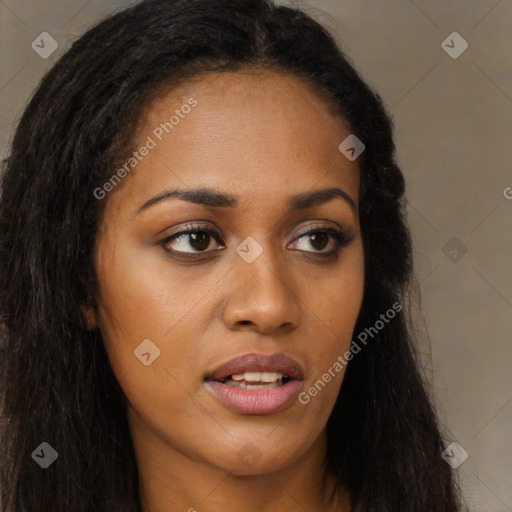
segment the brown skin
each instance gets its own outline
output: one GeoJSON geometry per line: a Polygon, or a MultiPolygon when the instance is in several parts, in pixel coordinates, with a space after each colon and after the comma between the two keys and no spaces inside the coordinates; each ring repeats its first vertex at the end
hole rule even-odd
{"type": "Polygon", "coordinates": [[[328,508],[321,502],[332,479],[322,479],[326,453],[326,423],[340,389],[343,371],[305,406],[296,400],[282,412],[265,415],[243,415],[228,408],[207,390],[203,377],[231,358],[250,352],[268,353],[283,352],[297,360],[306,372],[301,392],[308,389],[348,349],[363,296],[364,258],[358,217],[344,199],[338,197],[307,209],[292,211],[286,206],[290,195],[338,186],[358,204],[359,174],[357,163],[348,161],[337,148],[349,133],[343,119],[302,79],[258,70],[214,74],[191,80],[151,104],[138,129],[138,149],[150,134],[158,144],[104,200],[108,202],[96,244],[95,263],[99,281],[98,310],[86,312],[92,327],[100,327],[113,370],[130,404],[127,412],[139,469],[143,512],[244,510],[248,512],[351,510],[347,493],[338,508],[328,508]],[[237,197],[237,208],[206,206],[172,197],[136,214],[141,204],[167,189],[209,187],[237,197]],[[191,223],[219,230],[221,242],[211,239],[205,250],[186,235],[165,247],[186,252],[183,259],[176,259],[157,243],[191,223]],[[352,233],[352,242],[324,260],[318,253],[336,251],[333,238],[315,245],[307,235],[297,238],[300,229],[322,226],[340,227],[352,233]],[[151,132],[193,96],[199,103],[161,142],[151,132]],[[158,346],[162,354],[148,367],[134,357],[134,349],[146,338],[158,346]],[[263,247],[263,253],[249,265],[234,250],[249,235],[263,247]],[[251,442],[262,456],[245,464],[238,455],[251,442]],[[196,264],[184,261],[191,251],[203,255],[196,264]]]}

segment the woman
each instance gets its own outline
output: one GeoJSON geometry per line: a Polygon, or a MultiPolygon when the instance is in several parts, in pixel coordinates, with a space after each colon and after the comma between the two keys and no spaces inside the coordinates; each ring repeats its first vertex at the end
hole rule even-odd
{"type": "Polygon", "coordinates": [[[100,23],[80,38],[46,75],[24,113],[3,170],[0,213],[1,405],[1,511],[65,511],[273,510],[344,511],[455,511],[461,509],[450,468],[442,458],[443,444],[436,418],[418,367],[404,309],[411,276],[411,243],[405,220],[404,179],[394,160],[392,125],[379,98],[361,79],[326,31],[304,13],[262,0],[146,0],[100,23]]]}

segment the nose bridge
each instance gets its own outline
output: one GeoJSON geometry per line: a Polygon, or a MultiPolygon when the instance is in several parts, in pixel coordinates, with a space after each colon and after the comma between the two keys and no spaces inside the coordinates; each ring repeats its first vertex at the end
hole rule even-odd
{"type": "Polygon", "coordinates": [[[238,246],[233,258],[232,274],[231,280],[225,303],[224,319],[230,328],[234,328],[238,325],[247,325],[248,323],[262,331],[267,331],[286,325],[290,326],[298,324],[299,316],[299,309],[296,296],[293,291],[293,284],[286,269],[286,264],[278,248],[272,246],[270,241],[260,243],[253,239],[247,239],[238,246]]]}
{"type": "Polygon", "coordinates": [[[236,273],[243,274],[245,278],[248,278],[255,293],[270,291],[274,288],[278,291],[285,286],[285,281],[286,277],[284,273],[280,253],[269,243],[258,245],[262,248],[254,247],[255,243],[247,242],[240,245],[237,251],[237,258],[235,258],[234,267],[236,273]],[[245,254],[251,257],[246,259],[245,254]],[[248,250],[248,253],[243,252],[248,250]]]}

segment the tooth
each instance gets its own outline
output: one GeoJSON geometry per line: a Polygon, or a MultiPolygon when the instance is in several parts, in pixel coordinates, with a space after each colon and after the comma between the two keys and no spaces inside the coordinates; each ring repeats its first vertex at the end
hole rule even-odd
{"type": "Polygon", "coordinates": [[[244,372],[246,373],[234,374],[228,377],[235,381],[241,381],[245,380],[247,382],[263,382],[270,383],[275,382],[283,378],[283,374],[276,372],[244,372]]]}
{"type": "Polygon", "coordinates": [[[277,372],[262,372],[261,375],[261,381],[264,382],[274,382],[278,380],[280,378],[282,378],[282,374],[277,372]]]}
{"type": "Polygon", "coordinates": [[[247,381],[252,382],[257,382],[261,381],[261,372],[245,372],[244,375],[244,379],[247,383],[247,381]]]}

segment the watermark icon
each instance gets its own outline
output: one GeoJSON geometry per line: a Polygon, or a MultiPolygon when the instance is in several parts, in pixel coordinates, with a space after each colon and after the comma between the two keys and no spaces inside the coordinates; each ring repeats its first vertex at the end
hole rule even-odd
{"type": "Polygon", "coordinates": [[[57,49],[59,45],[57,41],[47,32],[43,32],[37,36],[31,44],[32,49],[42,58],[45,59],[49,58],[57,49]]]}
{"type": "Polygon", "coordinates": [[[106,197],[106,194],[114,189],[126,175],[130,173],[153,149],[157,147],[158,141],[162,141],[165,134],[170,133],[191,111],[198,104],[197,100],[191,97],[180,108],[175,110],[175,112],[168,121],[162,123],[152,131],[152,135],[149,135],[143,145],[136,151],[132,155],[101,187],[94,189],[93,193],[96,199],[100,200],[106,197]]]}
{"type": "Polygon", "coordinates": [[[443,49],[451,58],[456,59],[462,55],[466,51],[469,46],[467,42],[459,33],[454,31],[440,44],[443,49]]]}
{"type": "Polygon", "coordinates": [[[160,355],[160,349],[149,339],[145,339],[136,347],[134,351],[134,355],[146,366],[151,365],[160,355]]]}
{"type": "Polygon", "coordinates": [[[511,200],[512,200],[512,187],[508,186],[510,187],[506,187],[503,191],[503,194],[506,199],[511,200]]]}
{"type": "MultiPolygon", "coordinates": [[[[348,363],[355,355],[359,353],[362,349],[355,340],[352,340],[350,350],[345,352],[343,355],[339,355],[336,360],[320,378],[305,391],[301,392],[298,397],[298,401],[305,406],[310,402],[312,397],[314,397],[345,368],[348,363]]],[[[358,334],[356,340],[366,346],[369,335],[372,338],[377,335],[396,315],[399,312],[403,309],[402,305],[397,301],[385,313],[380,315],[380,319],[375,322],[374,326],[368,327],[358,334]]]]}
{"type": "Polygon", "coordinates": [[[456,442],[452,442],[442,453],[442,457],[453,469],[457,469],[468,457],[468,454],[462,446],[456,442]]]}
{"type": "Polygon", "coordinates": [[[445,256],[453,263],[457,263],[468,251],[467,246],[458,238],[454,236],[442,247],[442,251],[445,256]]]}
{"type": "Polygon", "coordinates": [[[342,141],[338,147],[339,150],[348,160],[353,161],[357,159],[361,155],[365,149],[364,143],[354,134],[351,134],[342,141]]]}
{"type": "Polygon", "coordinates": [[[32,453],[31,456],[36,463],[43,469],[47,469],[58,457],[58,453],[51,445],[46,442],[42,442],[32,453]]]}
{"type": "Polygon", "coordinates": [[[263,249],[257,241],[253,238],[249,236],[242,241],[236,248],[237,254],[249,264],[255,261],[262,253],[263,249]]]}
{"type": "Polygon", "coordinates": [[[240,461],[247,466],[251,466],[260,460],[262,456],[262,452],[252,443],[248,442],[236,453],[240,461]]]}

